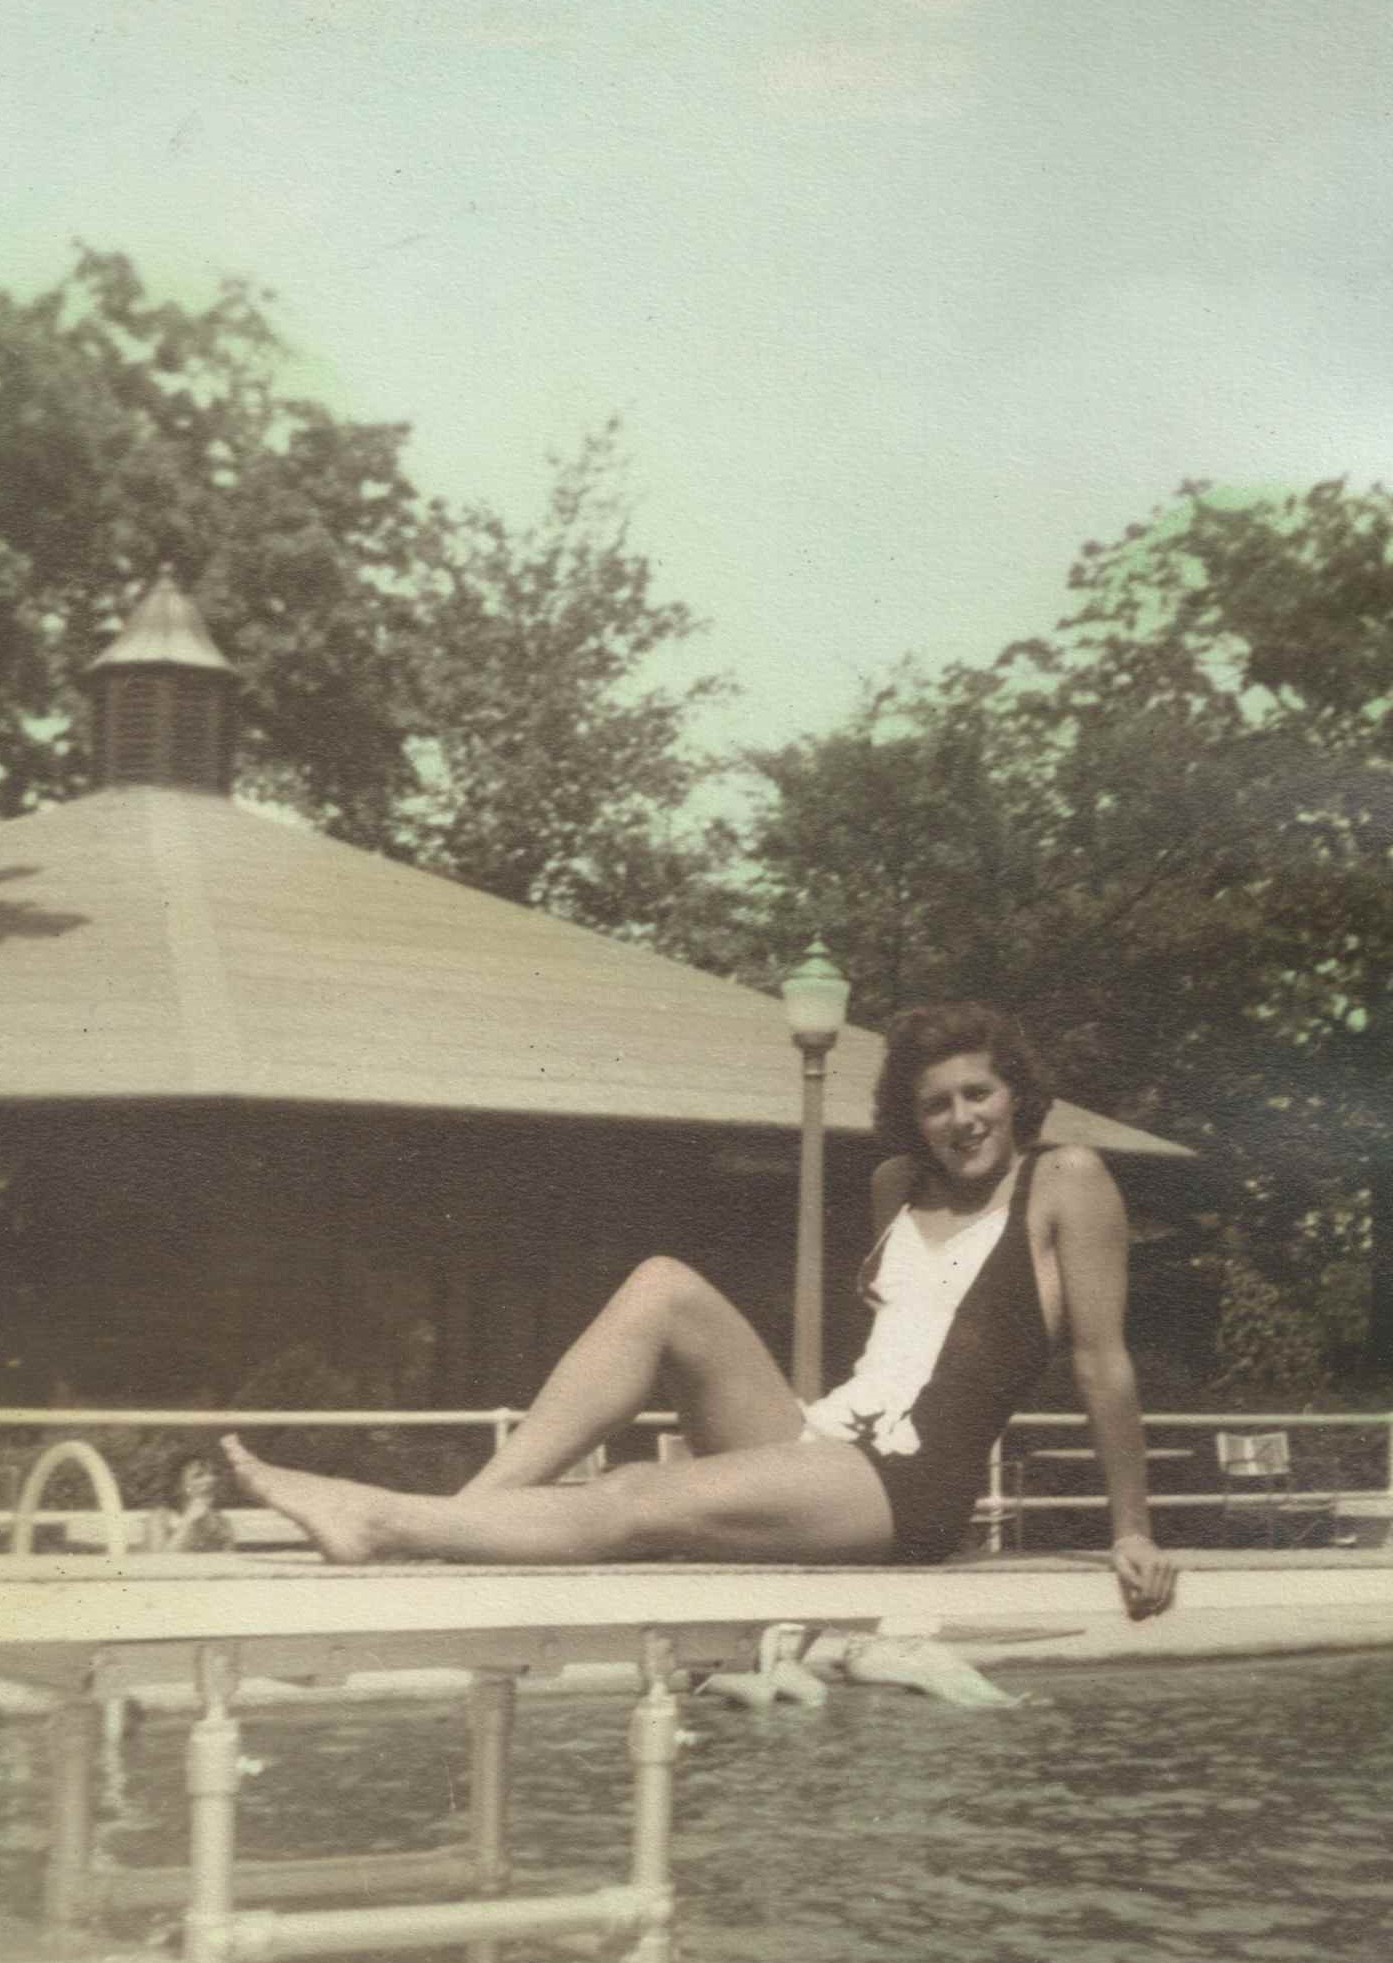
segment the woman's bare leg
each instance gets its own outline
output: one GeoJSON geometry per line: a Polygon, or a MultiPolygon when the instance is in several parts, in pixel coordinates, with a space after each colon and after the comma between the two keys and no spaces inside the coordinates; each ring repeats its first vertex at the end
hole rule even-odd
{"type": "Polygon", "coordinates": [[[698,1456],[798,1438],[802,1423],[801,1408],[768,1350],[749,1323],[723,1295],[683,1262],[656,1256],[637,1268],[555,1366],[520,1426],[465,1490],[475,1492],[541,1485],[554,1479],[662,1395],[676,1406],[682,1431],[698,1456]]]}
{"type": "Polygon", "coordinates": [[[422,1554],[478,1562],[560,1563],[680,1555],[720,1559],[871,1559],[889,1552],[892,1520],[881,1481],[858,1449],[835,1443],[799,1444],[802,1409],[751,1325],[718,1292],[684,1264],[658,1257],[637,1269],[553,1370],[524,1423],[483,1471],[454,1497],[409,1495],[264,1464],[233,1438],[223,1442],[229,1460],[248,1493],[303,1525],[330,1560],[357,1562],[391,1554],[422,1554]],[[558,1486],[547,1483],[652,1402],[661,1384],[698,1456],[686,1463],[629,1465],[585,1484],[558,1486]]]}
{"type": "Polygon", "coordinates": [[[425,1555],[482,1563],[557,1564],[676,1556],[724,1560],[874,1560],[890,1552],[893,1525],[884,1488],[868,1460],[854,1447],[829,1441],[764,1445],[666,1465],[634,1464],[580,1485],[480,1488],[478,1481],[451,1498],[409,1495],[264,1464],[230,1438],[224,1446],[240,1481],[253,1497],[299,1521],[330,1560],[353,1563],[391,1555],[425,1555]]]}

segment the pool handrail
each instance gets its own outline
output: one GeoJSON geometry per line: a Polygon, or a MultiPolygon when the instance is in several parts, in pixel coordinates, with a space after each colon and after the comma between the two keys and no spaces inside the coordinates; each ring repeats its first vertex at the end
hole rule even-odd
{"type": "MultiPolygon", "coordinates": [[[[527,1415],[525,1407],[503,1405],[484,1409],[391,1410],[354,1408],[324,1410],[126,1407],[20,1407],[0,1411],[0,1430],[155,1429],[197,1430],[462,1428],[491,1430],[496,1451],[527,1415]]],[[[1291,1496],[1296,1500],[1335,1497],[1380,1501],[1393,1513],[1393,1412],[1228,1411],[1144,1412],[1143,1427],[1206,1430],[1281,1426],[1290,1430],[1319,1429],[1382,1431],[1388,1442],[1385,1486],[1299,1490],[1291,1496]]],[[[1009,1448],[999,1441],[991,1456],[987,1491],[979,1499],[978,1518],[987,1528],[989,1547],[999,1552],[1003,1522],[1029,1512],[1100,1510],[1109,1504],[1103,1493],[1036,1494],[1008,1493],[1009,1448]]],[[[1090,1423],[1084,1412],[1019,1412],[1008,1422],[1007,1433],[1030,1429],[1079,1429],[1090,1423]]],[[[1218,1506],[1224,1494],[1217,1490],[1151,1494],[1151,1506],[1160,1509],[1218,1506]]],[[[675,1411],[644,1411],[630,1421],[630,1428],[661,1433],[677,1427],[675,1411]]],[[[1262,1495],[1239,1495],[1234,1504],[1260,1503],[1262,1495]]]]}
{"type": "Polygon", "coordinates": [[[12,1528],[12,1553],[24,1557],[32,1552],[33,1533],[43,1494],[52,1476],[66,1465],[76,1466],[87,1474],[95,1495],[107,1541],[107,1555],[113,1559],[122,1559],[128,1551],[128,1533],[121,1495],[113,1473],[100,1453],[87,1440],[66,1438],[49,1445],[28,1470],[15,1505],[12,1528]]]}

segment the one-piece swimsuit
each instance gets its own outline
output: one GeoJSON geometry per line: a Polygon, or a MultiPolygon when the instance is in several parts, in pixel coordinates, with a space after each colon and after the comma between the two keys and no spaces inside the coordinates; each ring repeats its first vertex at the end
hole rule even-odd
{"type": "MultiPolygon", "coordinates": [[[[1027,1213],[1029,1193],[1040,1150],[1036,1148],[1023,1159],[1002,1229],[956,1306],[927,1378],[904,1413],[886,1412],[887,1422],[860,1425],[851,1440],[865,1453],[885,1487],[894,1522],[894,1559],[908,1564],[937,1563],[954,1553],[964,1539],[977,1500],[986,1487],[990,1450],[1014,1413],[1028,1400],[1049,1362],[1050,1347],[1029,1240],[1027,1213]]],[[[871,1307],[880,1308],[875,1286],[894,1222],[863,1264],[858,1290],[871,1307]]],[[[819,1409],[808,1407],[811,1429],[818,1429],[819,1409]]],[[[840,1394],[836,1391],[821,1403],[835,1407],[840,1394]]]]}

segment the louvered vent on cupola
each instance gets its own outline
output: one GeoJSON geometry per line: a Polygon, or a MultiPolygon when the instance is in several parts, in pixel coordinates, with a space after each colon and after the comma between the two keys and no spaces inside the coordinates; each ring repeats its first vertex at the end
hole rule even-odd
{"type": "Polygon", "coordinates": [[[145,784],[229,793],[231,784],[235,728],[235,673],[212,640],[195,604],[181,591],[165,567],[120,634],[86,671],[82,680],[92,695],[95,716],[94,775],[98,787],[145,784]]]}

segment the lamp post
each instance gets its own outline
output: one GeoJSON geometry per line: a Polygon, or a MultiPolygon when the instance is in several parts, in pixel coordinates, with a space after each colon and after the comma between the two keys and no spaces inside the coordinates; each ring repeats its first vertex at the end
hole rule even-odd
{"type": "Polygon", "coordinates": [[[849,987],[819,937],[810,944],[801,962],[783,982],[782,992],[791,1035],[802,1056],[802,1108],[792,1363],[793,1389],[801,1400],[814,1401],[822,1392],[824,1088],[827,1057],[845,1021],[849,987]]]}

